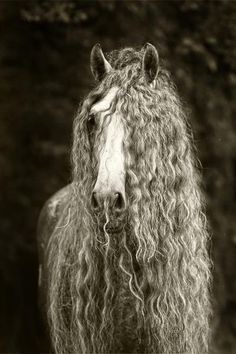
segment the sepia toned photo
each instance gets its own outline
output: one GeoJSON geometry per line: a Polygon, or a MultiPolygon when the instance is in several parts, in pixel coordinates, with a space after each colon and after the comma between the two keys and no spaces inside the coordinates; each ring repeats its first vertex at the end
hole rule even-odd
{"type": "Polygon", "coordinates": [[[0,0],[1,47],[0,52],[1,101],[0,106],[0,179],[1,183],[0,262],[1,289],[0,294],[0,353],[113,354],[236,354],[236,160],[236,4],[233,0],[119,1],[112,0],[70,1],[6,1],[0,0]]]}

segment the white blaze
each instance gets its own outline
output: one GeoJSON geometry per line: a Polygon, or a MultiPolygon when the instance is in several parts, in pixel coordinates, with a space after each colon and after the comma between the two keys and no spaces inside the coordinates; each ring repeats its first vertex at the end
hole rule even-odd
{"type": "Polygon", "coordinates": [[[124,195],[125,177],[125,166],[123,149],[124,127],[120,115],[116,112],[109,115],[112,103],[119,88],[113,87],[102,100],[98,102],[92,107],[91,112],[97,115],[98,123],[102,131],[100,139],[101,149],[97,152],[98,156],[99,166],[97,179],[94,190],[104,194],[111,192],[122,192],[124,195]]]}

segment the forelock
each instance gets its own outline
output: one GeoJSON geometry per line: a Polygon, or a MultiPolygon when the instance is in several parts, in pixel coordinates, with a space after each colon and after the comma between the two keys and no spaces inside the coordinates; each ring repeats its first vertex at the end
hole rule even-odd
{"type": "Polygon", "coordinates": [[[142,55],[143,55],[142,51],[138,51],[133,48],[124,48],[126,49],[119,50],[115,50],[109,53],[108,54],[107,56],[110,63],[113,68],[118,70],[122,69],[127,66],[137,63],[141,63],[142,55]]]}

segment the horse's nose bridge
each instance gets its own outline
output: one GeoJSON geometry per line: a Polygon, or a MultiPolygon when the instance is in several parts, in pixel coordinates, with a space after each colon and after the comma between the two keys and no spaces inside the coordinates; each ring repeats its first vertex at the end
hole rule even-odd
{"type": "Polygon", "coordinates": [[[94,206],[99,207],[103,207],[105,203],[109,203],[108,204],[116,209],[122,210],[126,207],[125,184],[125,172],[122,166],[116,168],[112,165],[107,164],[105,167],[101,165],[98,174],[97,178],[92,194],[92,199],[94,206]]]}
{"type": "Polygon", "coordinates": [[[125,172],[123,168],[123,166],[119,168],[115,168],[106,166],[103,168],[99,169],[95,185],[94,187],[94,191],[99,192],[105,194],[111,192],[109,191],[118,190],[116,191],[124,192],[123,191],[125,187],[124,182],[125,184],[125,172]]]}
{"type": "Polygon", "coordinates": [[[102,195],[107,195],[114,192],[121,193],[123,196],[125,193],[125,167],[123,145],[122,139],[118,136],[113,139],[109,140],[107,139],[106,143],[100,154],[99,159],[98,171],[96,181],[94,188],[94,192],[98,193],[102,195]]]}
{"type": "Polygon", "coordinates": [[[123,167],[118,169],[112,169],[111,165],[109,169],[107,165],[105,168],[100,168],[98,174],[96,182],[93,190],[93,194],[97,194],[98,198],[103,199],[110,200],[117,194],[121,195],[125,203],[126,199],[125,194],[125,172],[123,169],[123,167]]]}

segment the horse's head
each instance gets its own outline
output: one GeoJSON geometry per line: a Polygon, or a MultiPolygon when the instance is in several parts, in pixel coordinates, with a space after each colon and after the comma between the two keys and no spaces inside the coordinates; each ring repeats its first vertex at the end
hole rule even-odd
{"type": "MultiPolygon", "coordinates": [[[[124,147],[125,137],[125,121],[126,117],[122,114],[118,100],[121,85],[115,85],[106,90],[105,94],[91,105],[88,120],[88,130],[93,157],[97,163],[97,171],[96,180],[92,194],[91,199],[94,210],[98,211],[106,205],[109,205],[109,210],[117,214],[121,214],[125,211],[127,203],[127,199],[125,187],[126,177],[126,159],[124,147]]],[[[158,55],[154,46],[147,44],[143,50],[142,67],[141,65],[142,75],[148,85],[151,85],[157,74],[158,68],[158,55]]],[[[99,44],[93,47],[91,54],[91,70],[95,78],[98,82],[102,82],[110,72],[115,71],[105,57],[99,44]]]]}

